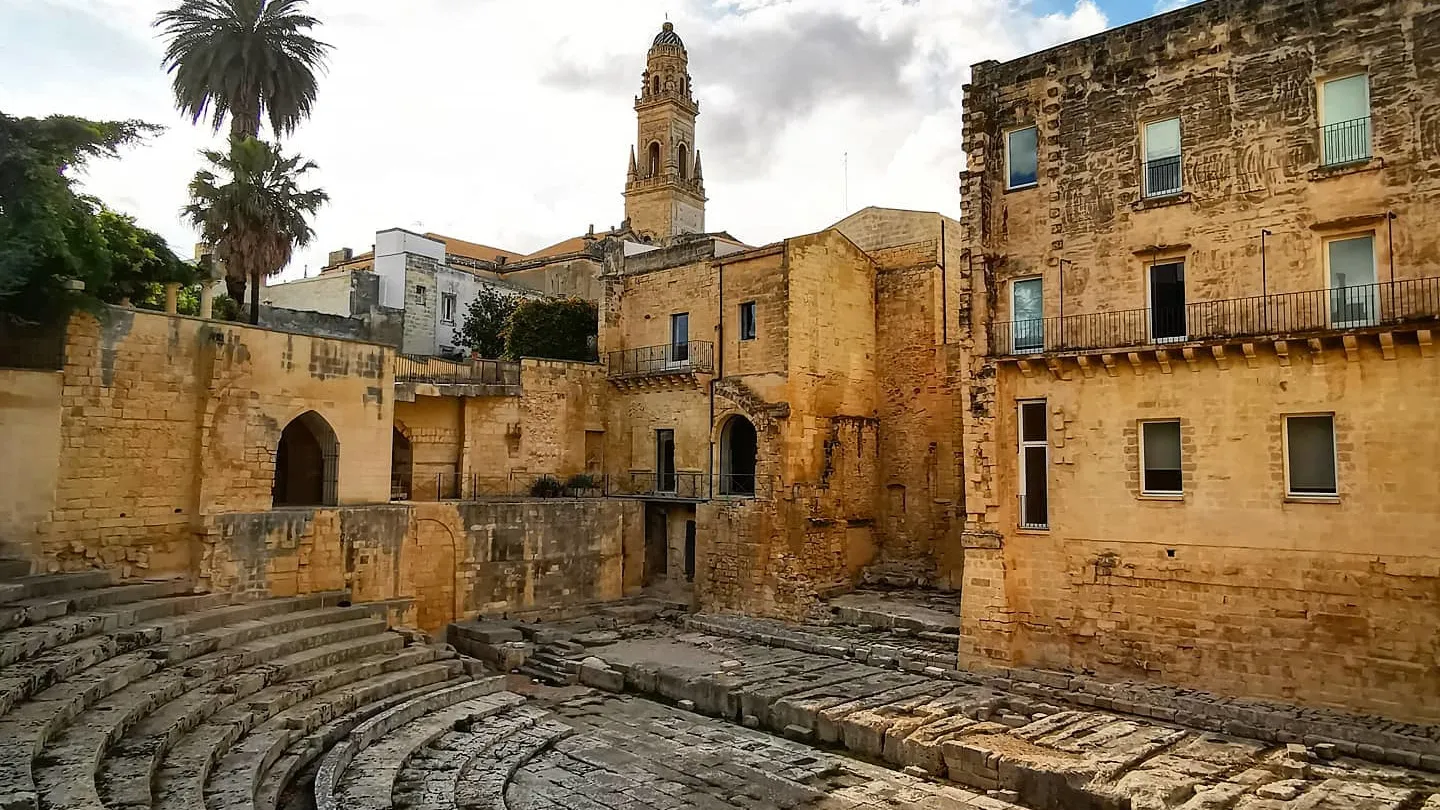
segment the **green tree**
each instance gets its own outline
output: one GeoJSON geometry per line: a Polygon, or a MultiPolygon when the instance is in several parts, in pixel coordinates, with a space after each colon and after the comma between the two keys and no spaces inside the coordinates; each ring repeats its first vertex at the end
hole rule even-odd
{"type": "Polygon", "coordinates": [[[322,68],[329,46],[307,34],[319,21],[305,13],[306,0],[182,0],[178,6],[157,16],[155,23],[168,39],[163,64],[173,76],[172,88],[177,108],[197,123],[208,116],[217,133],[229,117],[231,138],[258,137],[262,118],[267,118],[277,138],[290,133],[309,115],[317,94],[316,71],[322,68]]]}
{"type": "Polygon", "coordinates": [[[117,156],[119,149],[160,129],[140,121],[100,122],[68,116],[16,118],[0,113],[0,313],[19,321],[54,321],[77,307],[92,307],[100,301],[116,301],[150,284],[186,280],[188,271],[157,234],[136,226],[132,218],[105,209],[97,199],[77,192],[73,175],[88,159],[117,156]],[[83,282],[83,290],[72,289],[71,281],[83,282]]]}
{"type": "Polygon", "coordinates": [[[236,303],[243,301],[247,282],[250,288],[250,323],[258,323],[260,279],[277,274],[288,264],[296,247],[308,245],[314,234],[307,220],[329,199],[323,190],[299,188],[302,177],[317,166],[299,156],[287,157],[267,142],[248,137],[232,140],[229,154],[208,150],[202,152],[212,168],[200,170],[190,184],[191,203],[185,208],[185,215],[214,249],[216,258],[225,264],[227,290],[236,303]]]}
{"type": "Polygon", "coordinates": [[[578,298],[571,297],[558,299],[532,299],[521,302],[512,314],[506,341],[506,354],[512,358],[527,357],[589,361],[596,359],[595,341],[598,327],[597,308],[594,303],[578,298]]]}
{"type": "Polygon", "coordinates": [[[482,358],[501,358],[505,354],[506,336],[511,317],[520,301],[518,296],[504,294],[492,287],[482,286],[476,299],[469,304],[461,325],[455,332],[456,341],[479,353],[482,358]]]}

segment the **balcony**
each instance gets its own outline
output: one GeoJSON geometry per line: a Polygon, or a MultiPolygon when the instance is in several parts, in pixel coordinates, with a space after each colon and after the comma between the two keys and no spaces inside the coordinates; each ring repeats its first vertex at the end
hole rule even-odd
{"type": "Polygon", "coordinates": [[[1143,347],[1163,347],[1169,344],[1224,341],[1229,339],[1268,337],[1278,339],[1318,336],[1322,334],[1427,323],[1440,319],[1440,278],[1427,278],[1300,292],[1191,303],[1169,309],[1137,309],[995,323],[992,327],[991,355],[1005,357],[1143,347]]]}
{"type": "Polygon", "coordinates": [[[1321,127],[1321,168],[1326,168],[1368,161],[1371,157],[1371,122],[1368,116],[1321,127]]]}
{"type": "Polygon", "coordinates": [[[518,396],[520,392],[520,366],[518,362],[484,359],[457,362],[434,357],[396,355],[393,366],[397,401],[414,401],[415,396],[518,396]]]}
{"type": "Polygon", "coordinates": [[[685,343],[676,343],[609,352],[607,356],[607,373],[610,380],[617,383],[653,380],[693,380],[694,375],[712,373],[714,368],[714,350],[712,342],[690,341],[685,343]]]}
{"type": "Polygon", "coordinates": [[[648,470],[634,470],[610,477],[608,494],[612,496],[681,501],[701,501],[710,499],[712,484],[710,475],[700,472],[682,472],[678,471],[658,474],[648,470]]]}
{"type": "Polygon", "coordinates": [[[1178,195],[1182,190],[1182,173],[1181,156],[1177,155],[1146,161],[1144,171],[1144,196],[1148,199],[1178,195]]]}

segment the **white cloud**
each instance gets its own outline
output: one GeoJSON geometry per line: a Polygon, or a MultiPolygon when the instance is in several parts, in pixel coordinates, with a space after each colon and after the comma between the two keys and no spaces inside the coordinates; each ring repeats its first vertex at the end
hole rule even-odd
{"type": "MultiPolygon", "coordinates": [[[[627,0],[623,3],[588,0],[407,0],[313,0],[312,11],[325,22],[318,35],[336,47],[312,118],[287,144],[321,164],[316,179],[332,198],[315,223],[318,242],[299,256],[286,275],[319,268],[327,251],[342,246],[367,249],[377,228],[424,228],[523,252],[621,220],[625,166],[634,133],[632,102],[649,42],[667,11],[687,45],[701,114],[697,133],[710,199],[706,224],[757,244],[821,227],[845,214],[842,156],[848,152],[849,208],[875,204],[958,213],[957,172],[962,169],[960,105],[970,63],[1004,59],[1103,29],[1106,18],[1090,0],[1082,0],[1069,13],[1040,15],[1023,0],[627,0]]],[[[84,179],[88,190],[184,247],[195,240],[178,215],[202,148],[220,143],[205,126],[195,127],[173,110],[151,19],[166,3],[153,0],[0,0],[0,109],[11,115],[75,114],[101,118],[139,118],[168,126],[166,133],[116,161],[96,162],[84,179]]]]}

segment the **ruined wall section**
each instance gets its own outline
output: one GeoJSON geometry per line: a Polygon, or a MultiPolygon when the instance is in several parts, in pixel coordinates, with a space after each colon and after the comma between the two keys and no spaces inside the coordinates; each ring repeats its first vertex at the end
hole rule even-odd
{"type": "MultiPolygon", "coordinates": [[[[0,369],[0,423],[6,431],[6,440],[0,443],[0,469],[5,471],[4,497],[0,497],[0,552],[6,556],[35,559],[40,556],[40,536],[54,503],[61,446],[61,408],[65,392],[63,376],[60,372],[0,369]]],[[[88,500],[77,496],[74,508],[89,508],[88,500]]],[[[76,389],[71,388],[69,407],[76,407],[76,389]]]]}

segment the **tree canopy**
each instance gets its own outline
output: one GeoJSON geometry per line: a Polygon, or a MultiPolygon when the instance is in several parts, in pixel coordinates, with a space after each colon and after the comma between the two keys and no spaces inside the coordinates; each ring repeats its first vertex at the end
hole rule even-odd
{"type": "Polygon", "coordinates": [[[478,353],[481,357],[489,359],[500,358],[505,355],[506,337],[511,317],[520,301],[519,296],[503,294],[491,286],[482,286],[476,298],[469,304],[461,325],[455,332],[456,342],[478,353]]]}
{"type": "Polygon", "coordinates": [[[138,226],[132,218],[105,208],[96,198],[78,193],[72,174],[89,159],[117,156],[119,149],[159,130],[140,121],[100,122],[60,115],[43,118],[16,118],[0,113],[0,310],[14,320],[50,320],[97,301],[118,302],[167,281],[190,282],[195,270],[176,256],[159,235],[138,226]],[[70,280],[84,282],[83,292],[71,289],[70,280]]]}
{"type": "Polygon", "coordinates": [[[598,311],[595,303],[578,298],[571,297],[554,299],[532,299],[521,302],[512,314],[506,340],[506,354],[512,358],[527,357],[589,361],[596,360],[596,339],[598,328],[598,311]]]}
{"type": "Polygon", "coordinates": [[[308,35],[319,20],[305,13],[306,0],[184,0],[175,8],[160,14],[155,22],[168,40],[163,63],[173,77],[172,90],[177,108],[197,123],[208,117],[217,133],[229,117],[231,138],[258,136],[262,118],[267,118],[276,136],[289,135],[310,112],[317,94],[316,71],[322,69],[329,46],[308,35]]]}

